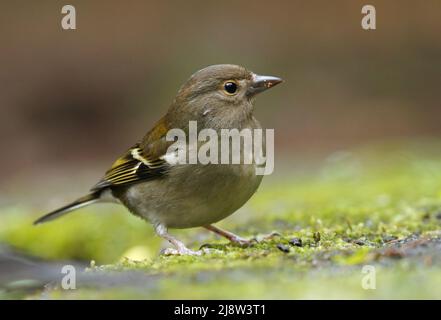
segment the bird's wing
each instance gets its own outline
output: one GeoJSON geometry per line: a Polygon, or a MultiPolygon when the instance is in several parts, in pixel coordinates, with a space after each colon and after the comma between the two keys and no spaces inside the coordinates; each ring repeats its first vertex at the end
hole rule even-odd
{"type": "Polygon", "coordinates": [[[140,144],[137,144],[129,149],[125,154],[115,161],[111,168],[107,171],[105,175],[90,191],[97,191],[109,187],[113,187],[132,184],[138,182],[147,181],[158,178],[164,175],[168,169],[168,165],[166,161],[162,159],[146,155],[146,154],[140,144]]]}
{"type": "Polygon", "coordinates": [[[146,135],[141,142],[136,144],[125,153],[125,154],[115,161],[111,168],[107,171],[105,175],[91,190],[96,191],[109,188],[121,186],[157,179],[167,174],[170,165],[164,158],[172,142],[165,139],[170,126],[166,118],[162,117],[156,124],[146,135]]]}

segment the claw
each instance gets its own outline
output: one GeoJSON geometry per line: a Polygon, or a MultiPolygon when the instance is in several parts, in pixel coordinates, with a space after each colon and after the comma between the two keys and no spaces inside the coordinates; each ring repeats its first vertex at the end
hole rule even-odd
{"type": "MultiPolygon", "coordinates": [[[[272,232],[271,234],[259,237],[254,237],[251,239],[245,239],[236,235],[235,234],[225,230],[219,228],[213,225],[208,225],[203,227],[213,232],[230,240],[230,242],[236,245],[243,247],[249,247],[257,243],[267,240],[269,240],[277,236],[282,237],[281,233],[276,232],[272,232]]],[[[210,245],[205,245],[202,247],[206,247],[210,245]]]]}
{"type": "Polygon", "coordinates": [[[234,237],[230,239],[230,242],[236,245],[243,247],[250,247],[258,242],[255,238],[249,239],[247,239],[239,237],[234,237]]]}
{"type": "Polygon", "coordinates": [[[204,254],[206,254],[221,253],[222,251],[216,249],[204,247],[205,246],[201,246],[200,250],[196,251],[191,250],[187,248],[183,249],[167,248],[165,249],[160,253],[166,256],[177,256],[175,255],[184,256],[200,256],[204,254]]]}
{"type": "Polygon", "coordinates": [[[282,235],[278,232],[272,232],[269,234],[261,236],[257,236],[253,237],[253,241],[254,240],[258,243],[263,242],[261,241],[271,240],[275,238],[276,237],[282,237],[282,235]]]}
{"type": "Polygon", "coordinates": [[[200,256],[204,253],[202,250],[196,251],[191,250],[187,248],[181,248],[177,249],[173,248],[167,248],[162,251],[163,256],[164,255],[169,256],[177,255],[184,256],[186,255],[189,256],[200,256]]]}
{"type": "Polygon", "coordinates": [[[240,246],[245,247],[249,247],[255,244],[257,244],[267,240],[270,240],[276,237],[280,237],[283,236],[279,233],[277,232],[273,232],[271,233],[266,235],[260,236],[256,236],[248,240],[237,236],[230,239],[231,242],[240,246]]]}

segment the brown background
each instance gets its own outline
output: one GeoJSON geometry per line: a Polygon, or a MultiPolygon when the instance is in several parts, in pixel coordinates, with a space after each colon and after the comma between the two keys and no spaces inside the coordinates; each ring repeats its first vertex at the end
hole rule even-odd
{"type": "Polygon", "coordinates": [[[266,127],[276,129],[276,150],[278,156],[322,154],[374,142],[398,139],[416,139],[441,136],[441,81],[441,1],[256,1],[2,1],[0,13],[0,94],[1,202],[29,188],[47,195],[62,188],[76,195],[96,181],[113,159],[138,139],[163,114],[178,88],[193,72],[210,64],[225,63],[240,64],[258,73],[281,76],[287,82],[258,98],[256,113],[266,127]],[[362,4],[374,4],[377,10],[377,31],[363,31],[360,25],[362,4]],[[60,26],[61,8],[65,4],[75,5],[77,12],[77,30],[63,31],[60,26]]]}

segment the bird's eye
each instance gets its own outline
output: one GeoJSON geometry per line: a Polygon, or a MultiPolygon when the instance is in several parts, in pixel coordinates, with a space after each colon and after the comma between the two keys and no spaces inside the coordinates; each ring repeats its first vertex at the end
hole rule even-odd
{"type": "Polygon", "coordinates": [[[228,81],[224,83],[224,89],[226,93],[230,95],[234,95],[237,92],[238,86],[234,81],[228,81]]]}

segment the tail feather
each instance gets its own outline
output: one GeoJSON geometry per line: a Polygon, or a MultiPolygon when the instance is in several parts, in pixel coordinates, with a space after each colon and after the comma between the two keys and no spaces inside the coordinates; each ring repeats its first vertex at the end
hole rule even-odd
{"type": "Polygon", "coordinates": [[[35,225],[47,222],[53,220],[79,208],[86,206],[99,201],[100,197],[100,192],[95,192],[82,197],[71,203],[58,209],[47,214],[41,217],[34,222],[34,226],[35,225]]]}

